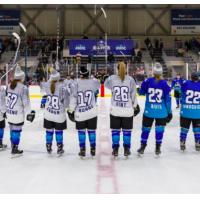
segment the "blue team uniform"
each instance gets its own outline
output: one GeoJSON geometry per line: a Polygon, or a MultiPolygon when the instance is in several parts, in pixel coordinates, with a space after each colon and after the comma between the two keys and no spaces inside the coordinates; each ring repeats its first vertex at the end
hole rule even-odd
{"type": "Polygon", "coordinates": [[[161,145],[165,127],[166,123],[166,119],[168,115],[168,114],[172,114],[171,107],[171,96],[170,92],[171,92],[170,88],[165,80],[161,80],[157,82],[156,82],[155,78],[149,78],[143,82],[141,86],[141,88],[139,92],[139,95],[146,95],[146,100],[144,114],[143,119],[143,123],[141,139],[141,145],[147,144],[147,142],[151,128],[154,118],[156,121],[155,127],[156,137],[156,144],[157,144],[161,145]],[[149,122],[151,123],[147,122],[146,121],[151,121],[149,122]]]}
{"type": "Polygon", "coordinates": [[[177,105],[182,104],[181,95],[180,97],[181,89],[182,85],[184,81],[184,79],[180,78],[179,80],[177,77],[172,80],[171,88],[175,89],[174,90],[174,97],[175,95],[177,105]]]}
{"type": "Polygon", "coordinates": [[[188,80],[184,82],[181,88],[182,94],[182,104],[180,112],[181,120],[181,131],[180,138],[184,140],[185,143],[187,135],[187,134],[189,130],[191,121],[193,124],[193,131],[195,135],[195,140],[196,140],[200,141],[200,81],[196,82],[189,80],[188,80]]]}

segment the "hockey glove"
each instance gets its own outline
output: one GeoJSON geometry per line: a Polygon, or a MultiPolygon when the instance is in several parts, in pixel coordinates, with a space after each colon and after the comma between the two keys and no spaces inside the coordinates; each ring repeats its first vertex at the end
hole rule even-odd
{"type": "Polygon", "coordinates": [[[97,75],[99,74],[95,75],[96,80],[97,79],[100,79],[101,77],[101,75],[97,75]]]}
{"type": "Polygon", "coordinates": [[[69,119],[73,122],[76,122],[74,115],[74,111],[71,113],[69,109],[67,111],[69,119]]]}
{"type": "Polygon", "coordinates": [[[109,76],[109,74],[105,74],[103,77],[103,78],[104,84],[106,80],[109,76]]]}
{"type": "Polygon", "coordinates": [[[140,112],[140,108],[138,104],[137,105],[136,109],[135,107],[134,110],[134,117],[138,115],[140,112]]]}
{"type": "Polygon", "coordinates": [[[31,114],[28,114],[27,117],[27,121],[33,122],[35,117],[35,111],[31,111],[31,114]]]}
{"type": "Polygon", "coordinates": [[[172,114],[168,114],[167,121],[167,123],[170,123],[171,119],[172,121],[173,115],[172,114]]]}

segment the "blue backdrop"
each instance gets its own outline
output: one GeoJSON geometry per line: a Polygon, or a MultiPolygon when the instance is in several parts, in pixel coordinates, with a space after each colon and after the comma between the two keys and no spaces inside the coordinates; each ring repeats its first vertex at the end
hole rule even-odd
{"type": "MultiPolygon", "coordinates": [[[[82,39],[80,40],[70,40],[69,44],[70,48],[70,55],[76,55],[78,52],[79,50],[82,55],[88,55],[91,49],[92,51],[93,49],[93,54],[96,55],[96,40],[92,39],[82,39]]],[[[110,51],[115,53],[117,55],[122,55],[120,52],[121,50],[124,54],[125,55],[131,55],[131,51],[134,46],[134,44],[133,40],[125,39],[123,40],[108,40],[107,43],[107,53],[109,54],[110,51]]],[[[97,40],[97,45],[98,55],[105,55],[105,40],[97,40]]]]}
{"type": "Polygon", "coordinates": [[[15,32],[19,34],[20,30],[19,21],[20,23],[20,10],[0,10],[0,35],[11,35],[13,31],[14,32],[15,32]]]}

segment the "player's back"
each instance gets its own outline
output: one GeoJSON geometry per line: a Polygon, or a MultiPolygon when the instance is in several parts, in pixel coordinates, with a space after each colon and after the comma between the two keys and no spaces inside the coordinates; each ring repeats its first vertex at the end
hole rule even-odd
{"type": "Polygon", "coordinates": [[[195,119],[199,119],[200,117],[200,82],[196,82],[189,80],[188,80],[184,82],[181,89],[182,91],[182,103],[180,113],[181,116],[187,118],[195,119]]]}
{"type": "Polygon", "coordinates": [[[60,83],[55,83],[55,90],[54,94],[52,94],[51,89],[51,83],[49,82],[45,84],[45,87],[47,95],[47,100],[45,108],[45,118],[50,121],[61,123],[65,121],[66,119],[66,107],[68,106],[69,102],[69,94],[66,88],[60,83]]]}
{"type": "Polygon", "coordinates": [[[141,88],[139,92],[140,95],[146,95],[146,101],[145,106],[144,115],[151,118],[166,118],[168,115],[168,110],[171,110],[171,103],[170,88],[165,80],[162,79],[158,81],[157,82],[155,78],[147,78],[142,84],[141,88]]]}

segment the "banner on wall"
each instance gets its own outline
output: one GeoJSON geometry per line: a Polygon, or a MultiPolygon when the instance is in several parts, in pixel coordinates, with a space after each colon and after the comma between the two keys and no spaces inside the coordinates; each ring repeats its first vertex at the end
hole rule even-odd
{"type": "Polygon", "coordinates": [[[171,12],[171,34],[176,35],[182,35],[180,34],[187,35],[200,34],[200,9],[172,9],[171,12]]]}
{"type": "Polygon", "coordinates": [[[19,24],[20,20],[20,10],[0,10],[0,35],[12,35],[13,32],[17,32],[15,33],[20,34],[20,28],[19,24]]]}
{"type": "MultiPolygon", "coordinates": [[[[84,55],[88,55],[91,49],[92,51],[93,49],[93,54],[96,55],[96,40],[92,39],[81,39],[79,40],[70,40],[70,55],[75,55],[80,51],[81,54],[84,55]]],[[[108,40],[107,43],[107,54],[109,54],[111,52],[116,54],[117,55],[122,55],[120,52],[121,50],[124,54],[125,55],[131,55],[131,51],[134,46],[134,44],[133,40],[125,39],[123,40],[108,40]]],[[[105,55],[105,40],[97,40],[97,49],[98,55],[105,55]]]]}

